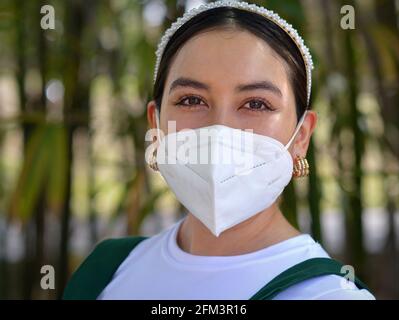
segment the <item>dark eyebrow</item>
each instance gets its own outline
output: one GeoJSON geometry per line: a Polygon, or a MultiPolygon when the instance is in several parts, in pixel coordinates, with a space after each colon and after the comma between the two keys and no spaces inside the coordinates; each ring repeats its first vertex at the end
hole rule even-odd
{"type": "Polygon", "coordinates": [[[248,91],[261,89],[273,92],[274,93],[281,97],[282,97],[282,93],[280,89],[275,85],[271,82],[267,80],[263,80],[265,81],[259,81],[247,84],[245,84],[237,86],[236,91],[240,92],[244,91],[248,91]]]}
{"type": "Polygon", "coordinates": [[[193,79],[182,77],[179,78],[173,81],[170,87],[169,93],[170,95],[171,91],[178,87],[191,87],[196,89],[209,90],[209,86],[203,83],[193,79]]]}
{"type": "MultiPolygon", "coordinates": [[[[281,97],[282,97],[281,91],[278,87],[268,80],[264,80],[246,84],[238,85],[235,90],[238,92],[249,91],[254,90],[258,90],[260,89],[270,91],[276,94],[281,97]]],[[[189,87],[197,89],[205,90],[209,91],[210,87],[206,84],[196,80],[190,78],[184,77],[180,77],[173,81],[170,87],[169,94],[177,87],[189,87]]]]}

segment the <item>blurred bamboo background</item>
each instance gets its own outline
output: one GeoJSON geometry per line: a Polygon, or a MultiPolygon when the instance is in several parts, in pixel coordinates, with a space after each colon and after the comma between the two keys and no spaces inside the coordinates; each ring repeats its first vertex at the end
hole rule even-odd
{"type": "MultiPolygon", "coordinates": [[[[134,234],[152,235],[173,223],[185,213],[158,175],[150,171],[145,162],[146,103],[151,99],[156,44],[165,29],[183,12],[204,2],[199,0],[69,0],[0,0],[0,299],[53,299],[59,297],[69,276],[98,241],[107,237],[134,234]],[[41,265],[54,265],[56,276],[56,290],[44,290],[40,288],[41,265]],[[55,8],[55,29],[44,30],[39,26],[43,15],[39,11],[44,4],[55,8]]],[[[291,183],[285,191],[282,208],[292,223],[324,245],[331,255],[353,265],[358,276],[367,283],[378,298],[399,298],[399,59],[399,8],[396,0],[331,1],[326,0],[281,1],[251,1],[274,10],[294,25],[310,47],[315,61],[312,108],[319,114],[319,122],[308,153],[312,173],[308,179],[291,183]],[[344,30],[340,27],[341,7],[348,4],[355,8],[355,30],[344,30]]]]}

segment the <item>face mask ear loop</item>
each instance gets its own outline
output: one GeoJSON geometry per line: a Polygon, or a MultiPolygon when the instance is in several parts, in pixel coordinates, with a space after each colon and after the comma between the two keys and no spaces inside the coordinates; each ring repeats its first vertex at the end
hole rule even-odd
{"type": "Polygon", "coordinates": [[[291,144],[294,140],[302,125],[306,115],[307,111],[306,109],[300,120],[293,135],[290,140],[285,147],[285,149],[288,149],[289,148],[291,144]]]}
{"type": "Polygon", "coordinates": [[[159,135],[160,131],[159,120],[160,115],[158,109],[159,108],[155,108],[155,112],[156,128],[157,142],[159,145],[160,141],[160,133],[159,135]]]}

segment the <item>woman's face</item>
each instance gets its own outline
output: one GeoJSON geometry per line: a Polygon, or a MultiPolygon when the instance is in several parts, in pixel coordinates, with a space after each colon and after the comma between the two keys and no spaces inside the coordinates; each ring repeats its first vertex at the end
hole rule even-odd
{"type": "MultiPolygon", "coordinates": [[[[166,81],[162,99],[160,125],[161,130],[166,134],[170,132],[168,128],[168,121],[176,121],[176,131],[187,128],[196,128],[219,124],[241,129],[251,129],[256,133],[272,137],[285,144],[289,141],[294,131],[297,121],[295,102],[295,97],[288,76],[288,68],[285,62],[261,39],[246,31],[236,30],[219,29],[201,33],[193,37],[181,47],[172,61],[166,81]]],[[[316,115],[309,111],[295,142],[290,149],[295,148],[295,155],[305,156],[311,134],[316,122],[316,115]]],[[[155,102],[151,101],[148,105],[148,117],[151,127],[155,128],[155,102]]]]}

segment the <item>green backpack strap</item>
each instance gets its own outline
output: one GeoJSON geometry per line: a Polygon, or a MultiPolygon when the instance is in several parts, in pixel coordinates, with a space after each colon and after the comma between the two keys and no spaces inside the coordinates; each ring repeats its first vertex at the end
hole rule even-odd
{"type": "MultiPolygon", "coordinates": [[[[248,300],[272,300],[275,296],[289,287],[308,279],[324,275],[335,274],[335,275],[344,276],[343,272],[341,271],[344,264],[336,260],[329,258],[311,258],[293,266],[281,273],[268,283],[253,296],[248,300]]],[[[355,283],[359,289],[366,289],[370,291],[367,286],[356,277],[355,278],[355,283]]]]}
{"type": "Polygon", "coordinates": [[[138,237],[129,237],[117,239],[108,239],[100,242],[74,273],[68,283],[64,291],[62,299],[67,300],[95,300],[110,281],[121,263],[124,261],[133,248],[148,237],[138,237]]]}

